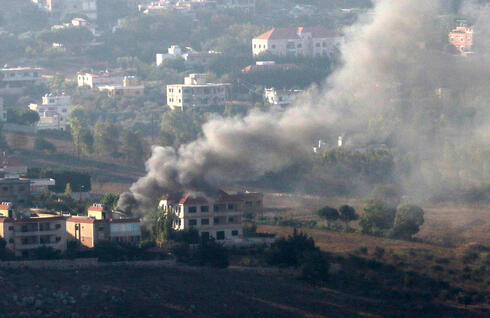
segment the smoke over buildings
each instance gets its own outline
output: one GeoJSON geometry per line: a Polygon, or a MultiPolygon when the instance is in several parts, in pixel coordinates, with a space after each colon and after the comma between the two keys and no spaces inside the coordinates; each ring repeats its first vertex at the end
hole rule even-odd
{"type": "Polygon", "coordinates": [[[215,118],[203,125],[203,137],[177,149],[155,146],[146,165],[147,175],[139,179],[119,200],[119,207],[125,210],[154,205],[163,194],[182,189],[212,195],[218,187],[236,182],[252,180],[271,172],[276,172],[308,161],[311,156],[311,147],[317,139],[347,135],[351,146],[362,147],[369,144],[389,144],[397,159],[397,180],[407,191],[414,195],[425,193],[453,181],[471,180],[488,173],[489,161],[487,154],[490,127],[489,108],[490,94],[488,89],[490,60],[487,50],[490,38],[486,32],[490,21],[489,8],[480,6],[469,9],[481,32],[478,37],[480,52],[467,58],[452,55],[444,50],[447,41],[446,32],[440,22],[441,4],[437,1],[415,0],[377,0],[372,12],[360,18],[358,23],[346,30],[346,43],[342,49],[342,66],[326,80],[324,87],[310,89],[310,93],[285,110],[274,108],[267,112],[255,110],[243,118],[215,118]]]}

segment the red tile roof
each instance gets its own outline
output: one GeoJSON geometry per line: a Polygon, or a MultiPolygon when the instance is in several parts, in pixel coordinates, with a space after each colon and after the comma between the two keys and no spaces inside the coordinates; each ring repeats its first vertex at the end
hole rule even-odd
{"type": "Polygon", "coordinates": [[[295,39],[299,39],[299,34],[306,33],[311,33],[313,38],[322,38],[335,37],[338,35],[335,31],[328,30],[322,27],[300,27],[296,28],[274,28],[259,36],[253,39],[264,40],[274,40],[295,39]]]}
{"type": "Polygon", "coordinates": [[[12,208],[12,205],[8,205],[0,204],[0,210],[8,210],[12,208]]]}

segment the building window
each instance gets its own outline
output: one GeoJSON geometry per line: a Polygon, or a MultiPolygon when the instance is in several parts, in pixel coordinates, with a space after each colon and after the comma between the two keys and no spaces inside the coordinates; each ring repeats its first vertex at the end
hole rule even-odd
{"type": "Polygon", "coordinates": [[[24,192],[25,190],[24,186],[19,186],[18,190],[20,191],[18,192],[24,192]]]}
{"type": "Polygon", "coordinates": [[[215,217],[213,220],[213,222],[215,225],[220,224],[220,220],[219,217],[215,217]]]}
{"type": "Polygon", "coordinates": [[[195,219],[190,219],[189,222],[189,226],[196,226],[197,224],[197,220],[195,219]]]}
{"type": "Polygon", "coordinates": [[[12,244],[14,243],[14,239],[10,238],[12,239],[9,239],[9,243],[12,244]]]}
{"type": "Polygon", "coordinates": [[[9,231],[13,231],[14,229],[14,227],[13,226],[9,226],[8,229],[9,231]]]}
{"type": "Polygon", "coordinates": [[[254,44],[254,48],[257,48],[257,46],[258,45],[254,44]]]}
{"type": "Polygon", "coordinates": [[[272,47],[270,48],[275,49],[276,47],[276,45],[274,44],[270,46],[272,47]]]}
{"type": "Polygon", "coordinates": [[[201,212],[205,212],[203,213],[208,212],[209,212],[209,206],[201,206],[200,208],[201,212]]]}
{"type": "Polygon", "coordinates": [[[318,43],[316,43],[316,47],[319,48],[321,47],[321,45],[318,41],[318,43]]]}
{"type": "Polygon", "coordinates": [[[297,47],[298,48],[302,48],[302,44],[298,44],[297,47]]]}
{"type": "Polygon", "coordinates": [[[219,205],[214,205],[213,209],[214,209],[215,212],[219,212],[220,210],[219,205]]]}
{"type": "Polygon", "coordinates": [[[209,225],[209,219],[205,218],[207,219],[201,219],[201,225],[209,225]]]}
{"type": "Polygon", "coordinates": [[[3,189],[3,192],[7,192],[10,190],[8,189],[10,188],[6,187],[1,188],[3,189]]]}
{"type": "Polygon", "coordinates": [[[56,237],[56,242],[60,242],[61,241],[61,237],[56,237]]]}
{"type": "Polygon", "coordinates": [[[227,208],[228,206],[228,210],[233,210],[234,208],[234,204],[228,204],[227,208]]]}
{"type": "Polygon", "coordinates": [[[229,219],[228,217],[228,223],[234,223],[235,221],[234,217],[230,217],[229,219]]]}
{"type": "Polygon", "coordinates": [[[197,207],[195,206],[191,206],[188,208],[188,212],[191,213],[196,213],[197,211],[197,207]]]}
{"type": "Polygon", "coordinates": [[[60,229],[61,228],[61,224],[56,224],[55,227],[56,229],[60,229]]]}
{"type": "Polygon", "coordinates": [[[217,231],[216,234],[216,239],[219,240],[224,240],[225,238],[225,232],[223,231],[217,231]]]}
{"type": "Polygon", "coordinates": [[[232,236],[238,236],[238,230],[234,230],[230,233],[232,233],[232,236]]]}

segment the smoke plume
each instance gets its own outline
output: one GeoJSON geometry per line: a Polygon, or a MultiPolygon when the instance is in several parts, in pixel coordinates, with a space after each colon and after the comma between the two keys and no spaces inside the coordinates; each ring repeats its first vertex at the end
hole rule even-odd
{"type": "Polygon", "coordinates": [[[360,17],[357,23],[345,30],[345,43],[342,48],[342,66],[327,79],[323,87],[310,89],[309,93],[287,109],[274,108],[268,111],[254,110],[245,117],[225,118],[217,117],[204,124],[202,138],[177,148],[153,146],[151,158],[146,163],[147,174],[130,187],[130,192],[121,196],[119,207],[125,210],[154,205],[163,194],[177,190],[184,190],[211,194],[223,185],[255,179],[271,172],[277,172],[310,160],[312,146],[317,139],[334,138],[342,134],[346,136],[350,147],[362,147],[367,145],[388,143],[399,159],[398,167],[399,182],[415,195],[427,192],[455,177],[460,182],[463,174],[469,179],[488,172],[488,160],[483,149],[488,149],[489,131],[489,60],[487,50],[490,38],[486,32],[490,21],[488,6],[471,10],[476,28],[482,31],[474,37],[480,49],[475,56],[465,58],[448,53],[447,30],[441,20],[442,2],[421,0],[377,0],[372,11],[360,17]],[[478,167],[467,168],[476,157],[483,156],[478,167]]]}

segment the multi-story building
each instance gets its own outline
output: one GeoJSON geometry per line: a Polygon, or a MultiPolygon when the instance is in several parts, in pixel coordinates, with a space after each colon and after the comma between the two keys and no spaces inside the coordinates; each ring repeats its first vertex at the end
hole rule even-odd
{"type": "Polygon", "coordinates": [[[7,120],[7,113],[5,109],[4,108],[3,99],[4,98],[0,97],[0,122],[6,122],[7,120]]]}
{"type": "Polygon", "coordinates": [[[7,94],[9,95],[22,94],[26,88],[27,88],[42,80],[42,68],[22,67],[15,67],[13,68],[0,68],[0,94],[7,94]]]}
{"type": "Polygon", "coordinates": [[[90,73],[78,73],[77,78],[78,87],[88,87],[93,89],[103,85],[122,85],[124,77],[120,75],[112,74],[108,72],[102,72],[98,74],[90,73]]]}
{"type": "Polygon", "coordinates": [[[174,217],[173,226],[175,230],[186,230],[193,228],[197,230],[203,239],[213,238],[219,241],[226,240],[234,240],[239,238],[243,233],[242,228],[243,200],[239,197],[235,195],[229,195],[221,190],[215,199],[209,199],[202,196],[194,196],[178,193],[169,195],[165,197],[160,201],[159,206],[164,212],[169,213],[174,217]]]}
{"type": "Polygon", "coordinates": [[[98,87],[99,91],[107,92],[109,97],[140,97],[144,96],[145,92],[144,86],[139,84],[139,82],[135,76],[125,76],[123,79],[123,85],[104,85],[98,87]]]}
{"type": "Polygon", "coordinates": [[[310,57],[329,56],[335,52],[342,42],[342,37],[335,32],[326,29],[322,27],[300,27],[296,28],[274,28],[252,40],[253,55],[258,56],[267,53],[278,56],[301,56],[310,57]]]}
{"type": "Polygon", "coordinates": [[[55,250],[64,251],[67,245],[66,243],[65,216],[49,215],[32,215],[29,213],[19,213],[17,216],[11,209],[10,205],[5,202],[0,205],[0,212],[3,216],[0,216],[0,237],[4,238],[6,242],[6,248],[11,251],[17,256],[28,257],[32,254],[33,250],[43,246],[55,248],[55,250]]]}
{"type": "Polygon", "coordinates": [[[295,101],[295,100],[298,96],[299,95],[305,91],[299,90],[287,90],[285,89],[281,90],[277,90],[274,88],[266,88],[264,91],[265,100],[270,104],[273,105],[285,106],[289,105],[295,101]]]}
{"type": "Polygon", "coordinates": [[[29,107],[32,110],[38,112],[40,119],[38,123],[38,129],[42,129],[59,130],[63,131],[67,129],[70,123],[71,97],[64,94],[54,94],[50,93],[43,96],[42,99],[42,104],[30,104],[29,107]]]}
{"type": "Polygon", "coordinates": [[[202,52],[198,52],[189,47],[183,49],[177,45],[173,45],[168,49],[168,53],[165,54],[161,53],[156,54],[156,65],[159,66],[163,64],[165,60],[183,59],[186,65],[206,65],[210,63],[213,59],[222,55],[222,53],[214,51],[202,52]]]}
{"type": "Polygon", "coordinates": [[[12,178],[0,178],[0,202],[11,202],[16,205],[21,205],[19,206],[27,205],[30,201],[30,179],[12,178]]]}
{"type": "Polygon", "coordinates": [[[189,108],[202,108],[214,106],[225,106],[227,99],[228,101],[231,84],[227,83],[222,83],[218,84],[206,82],[205,74],[190,74],[185,80],[184,84],[167,85],[167,103],[170,108],[174,110],[177,109],[183,110],[189,108]]]}
{"type": "Polygon", "coordinates": [[[140,220],[135,218],[123,218],[119,219],[113,218],[113,214],[111,210],[105,206],[97,203],[88,209],[88,216],[79,216],[66,219],[66,230],[68,234],[68,240],[74,240],[79,241],[82,246],[93,248],[101,241],[109,241],[122,242],[130,244],[139,244],[141,236],[140,220]]]}
{"type": "Polygon", "coordinates": [[[467,27],[469,26],[460,26],[457,27],[449,33],[449,42],[457,48],[461,55],[466,56],[472,54],[474,28],[473,26],[467,27]]]}
{"type": "Polygon", "coordinates": [[[31,0],[38,4],[42,8],[60,17],[62,17],[70,13],[81,13],[88,17],[91,20],[97,20],[97,0],[31,0]]]}

